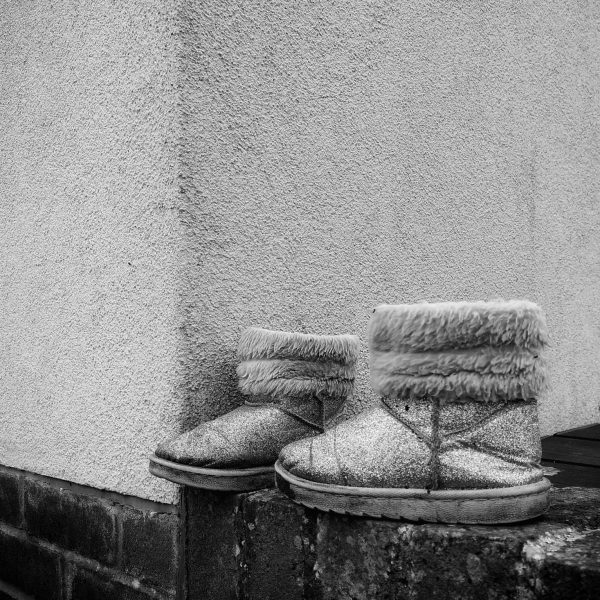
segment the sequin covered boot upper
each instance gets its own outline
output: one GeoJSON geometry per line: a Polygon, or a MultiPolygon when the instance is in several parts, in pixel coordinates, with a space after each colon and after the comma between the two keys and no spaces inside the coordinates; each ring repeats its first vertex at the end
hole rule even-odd
{"type": "Polygon", "coordinates": [[[213,489],[253,489],[272,484],[272,466],[284,445],[323,431],[324,423],[336,413],[345,399],[352,391],[359,348],[359,338],[350,335],[322,336],[249,328],[242,333],[238,348],[239,364],[237,368],[239,390],[249,398],[245,404],[174,439],[159,445],[151,462],[151,471],[156,475],[191,485],[213,489]]]}
{"type": "Polygon", "coordinates": [[[536,400],[545,385],[545,367],[541,354],[548,338],[543,314],[535,304],[524,301],[506,302],[450,303],[378,306],[371,320],[369,333],[371,378],[374,389],[381,395],[381,403],[319,436],[288,445],[281,453],[277,468],[280,487],[305,504],[327,510],[433,521],[494,523],[521,520],[538,515],[546,509],[548,484],[539,465],[541,451],[536,400]]]}

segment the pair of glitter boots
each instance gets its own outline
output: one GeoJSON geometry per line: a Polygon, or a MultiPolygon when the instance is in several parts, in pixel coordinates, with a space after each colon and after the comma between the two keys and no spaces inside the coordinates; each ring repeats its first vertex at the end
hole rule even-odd
{"type": "Polygon", "coordinates": [[[209,489],[243,491],[276,485],[296,502],[312,508],[356,515],[452,523],[501,523],[521,521],[541,515],[547,508],[550,484],[544,477],[539,463],[541,452],[536,401],[545,384],[545,368],[541,353],[548,340],[543,313],[535,304],[525,301],[384,305],[376,307],[369,326],[370,373],[373,387],[381,397],[380,402],[339,425],[327,427],[352,392],[360,345],[356,335],[320,336],[250,328],[242,334],[239,345],[239,389],[250,398],[243,406],[159,446],[151,461],[151,473],[176,482],[209,489]]]}

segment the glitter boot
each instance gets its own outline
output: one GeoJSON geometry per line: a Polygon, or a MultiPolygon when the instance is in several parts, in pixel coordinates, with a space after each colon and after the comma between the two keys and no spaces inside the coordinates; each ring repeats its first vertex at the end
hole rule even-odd
{"type": "Polygon", "coordinates": [[[181,484],[213,490],[246,491],[274,485],[273,465],[280,451],[286,444],[322,432],[327,421],[335,415],[346,398],[352,392],[359,347],[358,337],[349,335],[321,336],[250,328],[243,332],[238,347],[239,364],[237,368],[239,390],[249,397],[245,404],[174,439],[160,444],[150,461],[150,471],[155,475],[181,484]]]}
{"type": "Polygon", "coordinates": [[[380,403],[319,436],[289,444],[283,449],[275,468],[278,486],[299,503],[315,508],[351,514],[435,522],[494,523],[522,521],[542,514],[547,509],[549,482],[544,478],[539,464],[541,452],[536,399],[545,386],[545,369],[541,353],[547,341],[546,323],[538,306],[524,301],[505,302],[454,303],[378,306],[370,323],[371,378],[374,388],[382,397],[380,403]]]}

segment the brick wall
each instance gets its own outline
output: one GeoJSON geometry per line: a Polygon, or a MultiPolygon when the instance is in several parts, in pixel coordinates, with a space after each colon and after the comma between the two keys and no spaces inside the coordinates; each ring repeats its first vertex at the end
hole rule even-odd
{"type": "Polygon", "coordinates": [[[36,598],[47,600],[170,600],[183,597],[183,517],[180,507],[160,504],[99,490],[0,466],[0,600],[36,598]]]}
{"type": "Polygon", "coordinates": [[[487,599],[557,600],[567,598],[596,600],[600,586],[599,550],[600,546],[600,489],[566,488],[552,491],[552,507],[545,517],[527,523],[502,526],[470,526],[422,524],[348,517],[302,508],[273,489],[246,494],[232,494],[186,489],[179,507],[153,503],[0,467],[0,600],[150,600],[374,600],[409,598],[416,600],[487,599]]]}

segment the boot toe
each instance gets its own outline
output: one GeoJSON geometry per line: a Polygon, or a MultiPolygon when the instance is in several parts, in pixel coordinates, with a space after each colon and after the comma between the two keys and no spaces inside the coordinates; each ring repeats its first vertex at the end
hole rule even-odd
{"type": "Polygon", "coordinates": [[[225,461],[229,453],[227,445],[206,426],[201,426],[193,430],[186,432],[175,438],[159,444],[155,453],[157,457],[182,464],[197,466],[214,466],[225,461]]]}
{"type": "Polygon", "coordinates": [[[306,480],[322,483],[342,485],[346,485],[346,480],[327,434],[317,436],[290,444],[283,449],[279,456],[279,461],[283,468],[291,474],[306,480]]]}
{"type": "Polygon", "coordinates": [[[298,472],[303,471],[302,465],[305,463],[308,464],[308,458],[310,454],[310,450],[311,440],[299,440],[301,441],[291,443],[284,447],[279,454],[279,463],[288,471],[296,475],[301,476],[298,472]]]}

